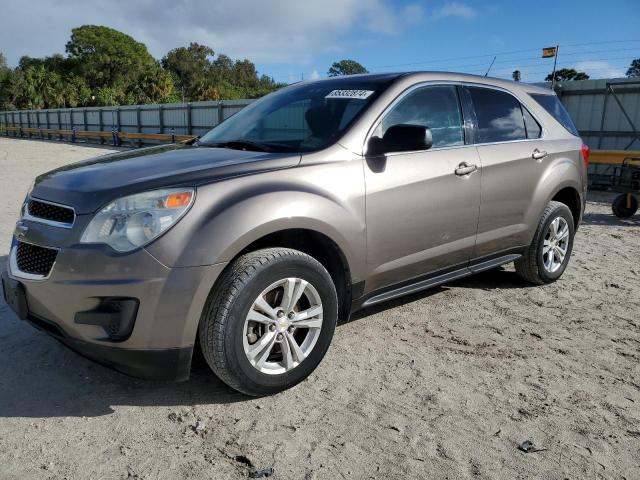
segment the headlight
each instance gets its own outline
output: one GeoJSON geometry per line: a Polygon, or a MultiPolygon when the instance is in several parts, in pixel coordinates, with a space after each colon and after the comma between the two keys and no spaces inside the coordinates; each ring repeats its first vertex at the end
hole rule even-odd
{"type": "Polygon", "coordinates": [[[195,194],[193,189],[175,188],[152,191],[133,195],[121,198],[109,204],[99,211],[86,228],[81,239],[81,243],[103,243],[120,252],[127,252],[149,243],[171,227],[186,213],[193,202],[195,194]]]}

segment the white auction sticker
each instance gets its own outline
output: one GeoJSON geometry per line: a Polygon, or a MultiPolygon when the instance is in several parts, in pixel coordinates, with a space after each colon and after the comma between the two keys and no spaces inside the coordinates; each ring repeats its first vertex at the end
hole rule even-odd
{"type": "Polygon", "coordinates": [[[368,90],[349,90],[334,90],[327,94],[325,98],[329,98],[352,99],[366,99],[375,92],[368,90]]]}

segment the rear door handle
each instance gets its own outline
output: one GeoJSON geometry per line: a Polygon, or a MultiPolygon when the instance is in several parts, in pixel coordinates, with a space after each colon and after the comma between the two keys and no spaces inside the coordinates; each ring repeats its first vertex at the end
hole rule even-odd
{"type": "Polygon", "coordinates": [[[459,176],[462,176],[467,175],[477,170],[477,165],[473,164],[469,164],[465,162],[461,162],[455,170],[455,174],[459,176]]]}
{"type": "Polygon", "coordinates": [[[533,152],[532,154],[532,158],[538,160],[539,160],[547,156],[547,151],[542,151],[536,148],[533,152]]]}

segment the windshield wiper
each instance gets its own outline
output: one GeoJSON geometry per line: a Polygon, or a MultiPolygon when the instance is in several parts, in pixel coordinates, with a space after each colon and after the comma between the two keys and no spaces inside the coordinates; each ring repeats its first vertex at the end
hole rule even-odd
{"type": "Polygon", "coordinates": [[[264,152],[268,152],[272,150],[269,146],[259,143],[248,140],[239,139],[224,142],[212,143],[206,143],[198,142],[198,146],[210,147],[219,148],[227,148],[231,149],[257,151],[264,152]]]}

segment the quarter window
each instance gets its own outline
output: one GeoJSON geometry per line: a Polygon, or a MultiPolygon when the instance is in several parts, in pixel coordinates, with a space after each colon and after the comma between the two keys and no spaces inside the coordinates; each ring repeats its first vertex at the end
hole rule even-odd
{"type": "Polygon", "coordinates": [[[382,137],[388,128],[395,125],[404,124],[416,125],[431,128],[433,142],[432,148],[456,146],[464,144],[464,135],[462,123],[462,116],[456,87],[448,85],[428,86],[419,88],[408,94],[398,102],[385,117],[377,129],[374,135],[382,137]]]}
{"type": "Polygon", "coordinates": [[[521,106],[524,119],[526,131],[526,135],[528,139],[535,139],[540,138],[541,134],[541,127],[535,119],[526,108],[523,106],[521,106]]]}
{"type": "Polygon", "coordinates": [[[519,101],[507,93],[487,88],[469,87],[470,93],[476,114],[477,122],[477,132],[476,143],[483,143],[500,142],[518,140],[523,140],[527,138],[522,110],[519,101]]]}

